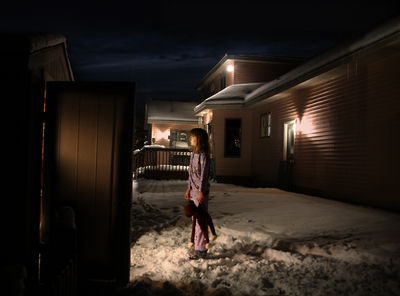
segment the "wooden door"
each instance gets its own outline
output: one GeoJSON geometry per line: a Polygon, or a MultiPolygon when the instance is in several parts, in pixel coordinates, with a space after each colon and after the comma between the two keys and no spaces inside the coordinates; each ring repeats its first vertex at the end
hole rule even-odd
{"type": "Polygon", "coordinates": [[[131,231],[132,177],[133,131],[135,96],[135,83],[113,82],[49,82],[47,89],[43,192],[43,199],[51,202],[50,212],[61,206],[71,206],[75,211],[77,235],[78,279],[115,281],[124,284],[129,282],[131,231]]]}

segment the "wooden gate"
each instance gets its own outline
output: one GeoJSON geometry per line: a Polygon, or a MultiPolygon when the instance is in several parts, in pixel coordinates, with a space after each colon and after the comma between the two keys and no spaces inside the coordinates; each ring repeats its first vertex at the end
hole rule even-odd
{"type": "MultiPolygon", "coordinates": [[[[135,99],[135,83],[115,82],[48,82],[47,93],[45,131],[43,193],[44,215],[51,217],[51,213],[60,206],[68,206],[73,208],[75,212],[77,235],[77,259],[78,280],[112,281],[123,285],[129,283],[131,228],[133,127],[135,99]]],[[[50,225],[49,230],[52,223],[51,219],[46,219],[50,225]]]]}

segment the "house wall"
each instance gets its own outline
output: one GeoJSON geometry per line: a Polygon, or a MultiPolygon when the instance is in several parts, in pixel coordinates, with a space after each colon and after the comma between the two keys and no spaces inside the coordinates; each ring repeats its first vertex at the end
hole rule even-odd
{"type": "Polygon", "coordinates": [[[252,173],[267,183],[276,184],[279,161],[283,159],[283,125],[285,121],[297,119],[295,143],[293,184],[296,191],[347,201],[390,209],[400,210],[400,203],[397,183],[400,177],[399,171],[400,161],[398,150],[400,143],[396,127],[400,112],[400,105],[398,101],[400,69],[400,54],[395,54],[366,66],[359,66],[355,60],[347,65],[348,71],[343,75],[310,88],[304,89],[282,99],[274,101],[254,110],[253,148],[252,173]],[[271,138],[260,138],[260,115],[271,111],[272,117],[271,138]]]}
{"type": "Polygon", "coordinates": [[[170,139],[169,141],[168,136],[169,134],[171,129],[184,130],[189,131],[192,129],[197,127],[197,123],[195,124],[167,124],[155,123],[152,126],[151,138],[156,138],[155,142],[152,144],[157,145],[164,145],[165,147],[169,147],[170,145],[170,139]],[[163,138],[158,138],[156,137],[157,133],[163,134],[163,138]]]}
{"type": "Polygon", "coordinates": [[[214,75],[206,82],[203,89],[202,90],[202,100],[203,100],[217,93],[221,90],[221,75],[224,71],[226,74],[226,86],[228,86],[234,84],[234,72],[228,72],[225,68],[223,69],[218,69],[214,75]]]}
{"type": "Polygon", "coordinates": [[[253,110],[213,110],[213,120],[212,124],[214,152],[213,156],[215,164],[217,178],[222,176],[230,176],[249,177],[251,176],[252,142],[251,140],[252,136],[252,128],[253,120],[252,118],[253,110]],[[224,156],[225,134],[225,119],[241,119],[242,123],[241,156],[240,158],[226,157],[224,156]]]}
{"type": "Polygon", "coordinates": [[[253,119],[253,127],[252,131],[253,137],[253,148],[252,152],[253,156],[252,160],[253,168],[252,173],[257,180],[262,180],[263,185],[270,186],[276,186],[278,176],[279,162],[283,160],[283,145],[284,123],[293,120],[297,117],[294,103],[294,98],[291,96],[281,100],[277,100],[254,110],[253,119]],[[261,128],[260,126],[261,116],[268,113],[271,113],[271,136],[267,137],[261,138],[261,128]]]}
{"type": "Polygon", "coordinates": [[[64,53],[64,45],[57,45],[57,46],[34,53],[30,56],[29,63],[29,68],[38,77],[46,76],[43,79],[53,81],[67,81],[71,80],[67,62],[63,57],[64,53]]]}
{"type": "Polygon", "coordinates": [[[279,63],[266,63],[256,62],[234,61],[234,84],[254,83],[263,82],[268,82],[275,79],[280,76],[292,69],[298,65],[279,63]]]}

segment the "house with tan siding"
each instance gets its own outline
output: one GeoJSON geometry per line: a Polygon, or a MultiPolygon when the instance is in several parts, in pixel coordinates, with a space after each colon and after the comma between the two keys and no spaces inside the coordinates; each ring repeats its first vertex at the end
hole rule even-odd
{"type": "Polygon", "coordinates": [[[196,117],[193,111],[194,108],[199,102],[191,102],[167,100],[147,99],[145,109],[145,129],[149,130],[149,136],[152,145],[159,145],[167,147],[173,147],[187,144],[186,147],[190,144],[189,139],[190,135],[189,134],[190,130],[198,126],[198,117],[196,117]]]}
{"type": "Polygon", "coordinates": [[[236,73],[236,65],[229,74],[226,67],[237,62],[229,62],[229,55],[225,56],[204,78],[196,88],[202,91],[203,101],[195,109],[196,116],[204,117],[204,123],[208,128],[213,147],[213,157],[218,181],[255,186],[270,186],[345,201],[399,211],[400,201],[397,183],[400,178],[400,158],[398,154],[400,143],[396,128],[396,124],[400,115],[400,49],[400,16],[386,21],[307,60],[286,71],[260,79],[236,80],[240,73],[236,73]],[[219,88],[218,80],[227,82],[224,88],[219,88]]]}

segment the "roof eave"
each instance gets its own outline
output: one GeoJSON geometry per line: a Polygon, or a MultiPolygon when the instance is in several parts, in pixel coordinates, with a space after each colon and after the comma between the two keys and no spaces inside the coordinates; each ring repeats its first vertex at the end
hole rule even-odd
{"type": "Polygon", "coordinates": [[[226,53],[221,59],[203,78],[195,87],[196,90],[201,90],[201,86],[212,76],[213,76],[216,71],[222,67],[225,63],[233,61],[248,61],[272,63],[282,63],[297,64],[301,62],[308,60],[304,58],[277,57],[273,56],[252,55],[242,54],[228,54],[226,53]]]}
{"type": "Polygon", "coordinates": [[[205,113],[215,110],[227,110],[240,109],[244,109],[244,103],[233,103],[229,104],[225,103],[213,103],[211,104],[201,104],[195,107],[194,111],[196,116],[202,116],[204,112],[205,113]]]}
{"type": "Polygon", "coordinates": [[[228,60],[228,56],[229,56],[226,52],[225,54],[218,62],[203,78],[196,86],[195,89],[197,90],[201,90],[201,85],[203,85],[206,80],[211,76],[212,76],[214,72],[218,69],[228,60]]]}
{"type": "Polygon", "coordinates": [[[183,124],[196,125],[197,123],[197,119],[192,121],[183,120],[179,120],[163,119],[150,119],[146,122],[149,124],[183,124]]]}
{"type": "Polygon", "coordinates": [[[356,39],[349,40],[337,46],[333,47],[311,59],[304,64],[294,69],[271,83],[271,85],[265,88],[265,91],[257,93],[260,88],[252,93],[245,102],[246,108],[255,107],[261,102],[269,98],[275,97],[286,92],[293,92],[295,87],[301,88],[311,84],[319,83],[343,74],[346,69],[341,69],[342,66],[367,54],[374,51],[377,46],[381,46],[396,41],[400,40],[400,15],[390,21],[367,32],[359,35],[356,39]],[[334,68],[336,73],[330,73],[334,68]],[[320,64],[320,60],[326,61],[320,64]],[[329,57],[325,59],[322,57],[329,57]]]}

